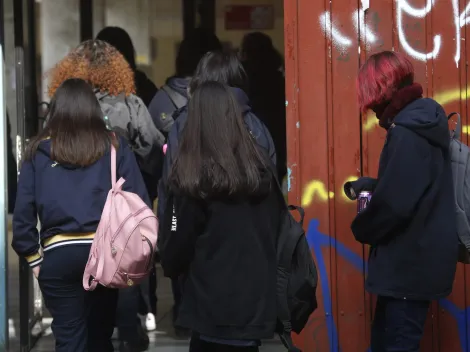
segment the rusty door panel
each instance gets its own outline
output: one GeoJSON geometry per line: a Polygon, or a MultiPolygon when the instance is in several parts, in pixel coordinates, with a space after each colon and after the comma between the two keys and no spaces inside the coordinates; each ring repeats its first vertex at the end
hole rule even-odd
{"type": "MultiPolygon", "coordinates": [[[[288,154],[288,185],[290,202],[304,205],[307,215],[307,236],[319,270],[320,282],[317,294],[320,306],[310,319],[308,326],[296,340],[306,352],[364,352],[369,350],[370,328],[375,300],[364,289],[364,278],[366,274],[367,249],[355,241],[349,228],[355,213],[355,204],[344,197],[342,188],[345,181],[363,175],[376,176],[379,156],[385,135],[378,125],[375,116],[358,112],[355,94],[355,79],[360,65],[370,54],[384,50],[396,50],[407,54],[415,64],[416,80],[422,84],[426,95],[439,101],[447,112],[461,111],[464,127],[463,141],[468,141],[467,97],[470,93],[467,61],[470,45],[466,40],[470,22],[470,0],[285,0],[285,36],[288,154]]],[[[470,269],[459,264],[452,295],[446,299],[436,302],[430,310],[422,345],[423,352],[470,352],[470,289],[466,289],[466,278],[470,279],[470,269]]]]}

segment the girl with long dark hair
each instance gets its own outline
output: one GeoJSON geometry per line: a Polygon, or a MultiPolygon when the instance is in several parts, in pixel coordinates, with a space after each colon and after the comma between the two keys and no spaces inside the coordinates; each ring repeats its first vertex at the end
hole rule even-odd
{"type": "Polygon", "coordinates": [[[256,142],[245,122],[240,107],[230,88],[220,83],[209,81],[198,85],[191,97],[188,108],[188,117],[168,179],[168,194],[161,231],[161,263],[166,276],[182,278],[183,284],[183,295],[177,323],[193,332],[190,352],[243,351],[257,351],[261,339],[271,338],[275,329],[276,319],[276,241],[279,223],[279,204],[275,190],[275,172],[266,153],[256,142]]]}
{"type": "MultiPolygon", "coordinates": [[[[235,53],[225,54],[219,51],[206,53],[199,62],[188,88],[191,96],[202,83],[214,81],[228,86],[236,101],[245,125],[249,128],[251,134],[254,138],[255,143],[267,154],[272,162],[276,165],[276,152],[272,138],[267,128],[252,111],[248,97],[246,93],[248,84],[247,77],[242,64],[235,53]]],[[[164,218],[164,206],[166,203],[166,192],[168,175],[172,167],[174,160],[174,156],[178,149],[181,136],[186,124],[188,117],[188,107],[186,106],[173,114],[175,120],[171,128],[167,141],[167,150],[163,167],[162,177],[159,183],[158,195],[159,199],[157,213],[159,218],[164,218]]],[[[175,295],[174,317],[177,317],[179,309],[180,295],[175,295]]],[[[174,278],[172,283],[174,288],[178,288],[177,282],[174,278]]]]}
{"type": "Polygon", "coordinates": [[[111,162],[110,149],[112,144],[117,150],[117,174],[126,180],[123,189],[137,194],[150,206],[148,194],[135,157],[125,139],[116,137],[106,126],[100,105],[91,87],[82,79],[67,79],[57,88],[51,101],[50,116],[44,129],[27,147],[19,178],[16,202],[13,219],[13,237],[12,246],[19,256],[26,258],[38,280],[46,305],[53,318],[52,328],[56,341],[56,351],[61,352],[99,352],[114,351],[111,338],[113,332],[118,291],[101,286],[92,292],[85,291],[82,285],[83,272],[88,259],[90,249],[111,184],[111,162]],[[42,228],[37,230],[38,217],[42,228]]]}

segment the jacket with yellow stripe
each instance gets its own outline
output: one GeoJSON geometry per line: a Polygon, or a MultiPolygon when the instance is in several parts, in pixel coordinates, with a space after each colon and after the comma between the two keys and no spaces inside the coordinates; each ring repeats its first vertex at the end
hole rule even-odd
{"type": "MultiPolygon", "coordinates": [[[[42,262],[41,247],[46,251],[60,246],[72,244],[83,245],[90,244],[99,222],[108,193],[111,188],[111,160],[109,151],[98,161],[88,167],[78,167],[71,165],[60,165],[50,158],[50,139],[41,142],[33,159],[23,162],[20,173],[15,208],[13,218],[13,235],[12,246],[19,256],[25,257],[31,267],[37,266],[42,262]],[[38,219],[40,224],[40,231],[38,231],[38,219]]],[[[147,191],[135,157],[125,140],[121,138],[119,147],[117,151],[117,178],[123,177],[126,181],[123,186],[124,190],[138,194],[147,205],[151,206],[147,191]]]]}

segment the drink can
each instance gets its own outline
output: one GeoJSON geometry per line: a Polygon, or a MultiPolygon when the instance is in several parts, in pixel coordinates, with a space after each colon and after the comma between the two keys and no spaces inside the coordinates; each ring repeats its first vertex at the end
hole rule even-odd
{"type": "Polygon", "coordinates": [[[368,191],[361,191],[357,199],[357,209],[358,213],[359,213],[365,209],[368,205],[371,199],[372,195],[372,193],[368,191]]]}

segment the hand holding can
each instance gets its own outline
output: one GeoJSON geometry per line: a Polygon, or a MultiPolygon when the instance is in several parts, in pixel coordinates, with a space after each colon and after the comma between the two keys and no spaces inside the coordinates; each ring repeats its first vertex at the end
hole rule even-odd
{"type": "Polygon", "coordinates": [[[371,199],[372,195],[372,193],[368,191],[361,191],[357,199],[357,212],[359,213],[366,209],[371,199]]]}

